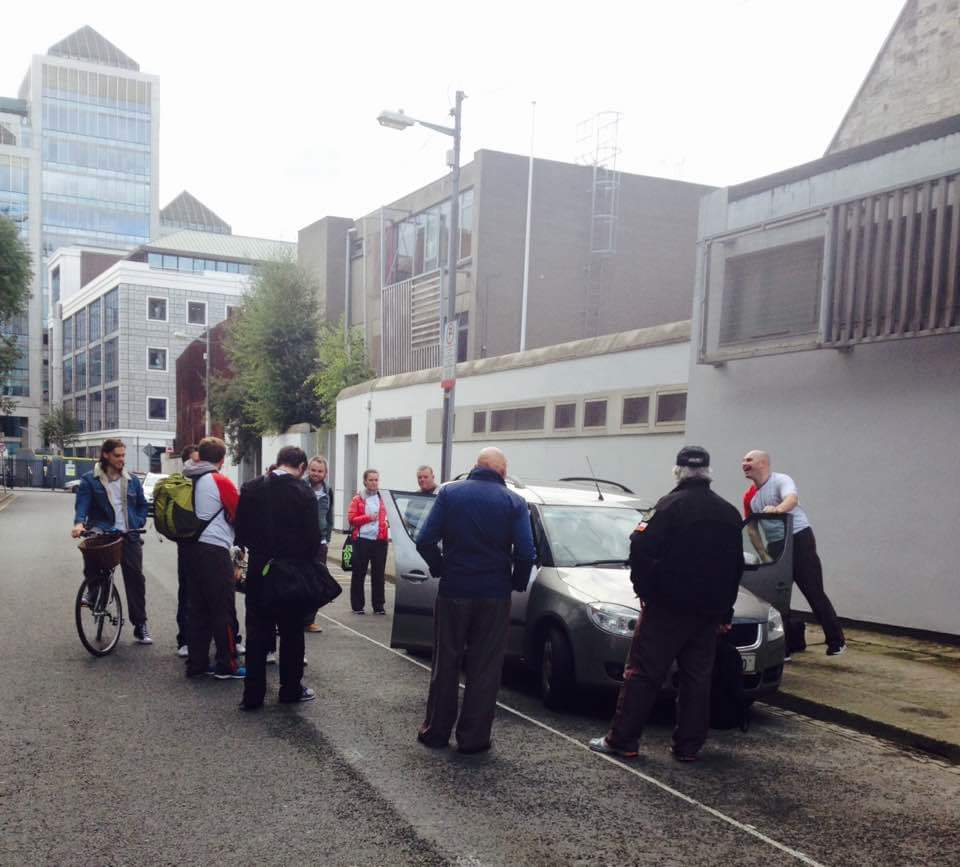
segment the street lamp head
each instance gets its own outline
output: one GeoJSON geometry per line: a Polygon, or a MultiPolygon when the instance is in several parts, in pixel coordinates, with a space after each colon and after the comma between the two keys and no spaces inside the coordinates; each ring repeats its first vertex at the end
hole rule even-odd
{"type": "Polygon", "coordinates": [[[415,120],[406,116],[402,109],[398,111],[383,110],[378,116],[377,120],[380,125],[392,129],[402,130],[415,124],[415,120]]]}

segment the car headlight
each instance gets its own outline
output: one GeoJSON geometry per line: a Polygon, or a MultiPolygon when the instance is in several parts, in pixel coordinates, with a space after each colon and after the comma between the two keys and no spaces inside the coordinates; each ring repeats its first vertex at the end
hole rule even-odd
{"type": "Polygon", "coordinates": [[[772,641],[783,637],[785,633],[783,621],[781,614],[777,609],[771,607],[768,612],[767,627],[767,639],[772,641]]]}
{"type": "Polygon", "coordinates": [[[640,612],[638,610],[611,603],[589,603],[586,607],[591,621],[598,627],[604,631],[615,635],[626,636],[632,636],[637,624],[640,612]]]}

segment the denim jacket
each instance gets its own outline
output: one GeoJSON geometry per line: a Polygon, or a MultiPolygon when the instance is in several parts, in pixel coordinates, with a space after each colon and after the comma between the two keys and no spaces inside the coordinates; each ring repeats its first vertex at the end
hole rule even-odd
{"type": "MultiPolygon", "coordinates": [[[[83,523],[100,530],[111,530],[115,526],[116,520],[115,512],[104,486],[105,472],[97,462],[93,471],[86,473],[82,478],[76,497],[74,523],[83,523]]],[[[145,525],[147,516],[147,505],[140,480],[123,469],[121,477],[121,495],[127,506],[127,529],[141,529],[145,525]]]]}

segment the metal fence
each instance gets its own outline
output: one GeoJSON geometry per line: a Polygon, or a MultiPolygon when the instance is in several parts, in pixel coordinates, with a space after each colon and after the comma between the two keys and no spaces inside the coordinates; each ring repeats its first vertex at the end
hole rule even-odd
{"type": "Polygon", "coordinates": [[[67,483],[80,477],[92,469],[97,459],[90,458],[46,457],[23,458],[5,457],[0,464],[5,485],[10,488],[42,488],[53,489],[64,488],[67,483]]]}

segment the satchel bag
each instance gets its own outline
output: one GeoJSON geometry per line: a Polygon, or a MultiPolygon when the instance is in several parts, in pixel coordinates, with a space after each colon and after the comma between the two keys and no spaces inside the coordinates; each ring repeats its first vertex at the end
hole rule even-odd
{"type": "Polygon", "coordinates": [[[352,572],[353,544],[352,539],[348,537],[344,542],[341,553],[341,569],[346,572],[352,572]]]}
{"type": "Polygon", "coordinates": [[[341,594],[342,588],[323,565],[308,561],[285,558],[274,558],[267,563],[262,572],[264,578],[261,597],[264,607],[273,612],[294,611],[314,611],[331,602],[341,594]]]}

